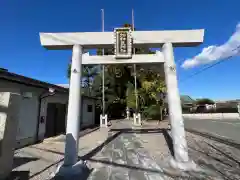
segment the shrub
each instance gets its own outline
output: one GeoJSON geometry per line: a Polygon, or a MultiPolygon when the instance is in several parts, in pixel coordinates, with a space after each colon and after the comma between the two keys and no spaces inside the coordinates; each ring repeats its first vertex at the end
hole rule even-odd
{"type": "Polygon", "coordinates": [[[158,105],[153,105],[151,106],[150,106],[146,108],[143,110],[143,114],[144,118],[157,119],[161,118],[160,117],[160,106],[158,105]]]}

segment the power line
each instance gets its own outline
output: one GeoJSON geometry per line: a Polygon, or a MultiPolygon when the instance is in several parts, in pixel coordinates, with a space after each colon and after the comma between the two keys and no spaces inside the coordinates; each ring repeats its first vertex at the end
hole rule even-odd
{"type": "Polygon", "coordinates": [[[179,82],[183,82],[201,73],[219,64],[226,61],[227,60],[228,60],[233,56],[231,56],[226,59],[219,61],[216,63],[211,65],[204,68],[189,76],[183,80],[179,82]]]}
{"type": "MultiPolygon", "coordinates": [[[[207,70],[213,67],[226,61],[232,58],[234,56],[232,55],[230,56],[225,59],[219,61],[215,63],[200,70],[184,79],[185,80],[183,80],[179,82],[184,82],[189,79],[207,70]]],[[[233,51],[234,51],[240,48],[240,44],[238,47],[232,50],[233,51]]]]}

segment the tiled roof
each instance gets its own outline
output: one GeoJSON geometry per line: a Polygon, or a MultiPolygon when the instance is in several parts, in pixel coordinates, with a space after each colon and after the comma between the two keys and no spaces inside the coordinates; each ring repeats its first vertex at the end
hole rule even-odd
{"type": "Polygon", "coordinates": [[[191,97],[186,95],[182,95],[180,98],[182,103],[186,103],[184,104],[189,103],[193,103],[194,101],[191,97]]]}
{"type": "Polygon", "coordinates": [[[28,86],[32,86],[45,89],[53,88],[54,89],[57,91],[64,92],[68,92],[68,89],[61,86],[59,86],[46,82],[45,82],[28,77],[21,75],[10,72],[8,70],[1,68],[0,69],[0,79],[17,83],[24,84],[28,86]]]}

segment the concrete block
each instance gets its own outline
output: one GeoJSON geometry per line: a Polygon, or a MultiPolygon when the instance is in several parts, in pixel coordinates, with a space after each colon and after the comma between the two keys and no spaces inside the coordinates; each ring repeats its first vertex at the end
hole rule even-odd
{"type": "Polygon", "coordinates": [[[108,127],[108,118],[107,114],[103,115],[101,113],[100,118],[100,127],[108,127]]]}
{"type": "Polygon", "coordinates": [[[142,124],[141,115],[140,113],[136,114],[136,113],[133,114],[134,120],[134,125],[141,125],[142,124]]]}
{"type": "Polygon", "coordinates": [[[1,140],[0,147],[0,179],[5,177],[12,171],[12,167],[16,142],[17,131],[18,123],[18,117],[20,105],[21,97],[19,94],[16,94],[8,92],[0,92],[0,142],[1,140]]]}
{"type": "Polygon", "coordinates": [[[192,119],[217,119],[215,120],[220,119],[240,119],[240,115],[237,113],[202,113],[200,114],[183,114],[184,119],[185,118],[192,119]]]}

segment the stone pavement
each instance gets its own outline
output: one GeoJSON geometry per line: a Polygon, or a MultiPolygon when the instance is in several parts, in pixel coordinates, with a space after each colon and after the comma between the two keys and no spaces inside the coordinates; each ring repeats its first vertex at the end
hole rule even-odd
{"type": "MultiPolygon", "coordinates": [[[[155,150],[159,147],[158,155],[160,159],[164,157],[164,154],[170,154],[165,140],[158,129],[148,128],[144,130],[139,129],[133,130],[132,127],[132,123],[128,121],[118,121],[112,123],[111,129],[105,128],[96,130],[80,138],[79,149],[79,155],[82,159],[87,160],[88,164],[92,171],[88,179],[95,180],[103,180],[107,179],[111,180],[118,179],[146,180],[155,179],[166,179],[166,178],[159,164],[155,161],[155,157],[149,153],[150,149],[155,150]],[[149,134],[152,134],[153,141],[149,141],[149,134]],[[140,134],[146,134],[142,135],[142,139],[139,138],[140,134]],[[154,146],[157,142],[160,146],[154,146]],[[153,136],[154,133],[157,136],[153,136]]],[[[23,158],[26,162],[19,163],[15,163],[14,171],[23,172],[29,171],[29,179],[50,179],[53,171],[55,172],[58,165],[62,163],[64,150],[64,136],[60,136],[56,138],[50,138],[39,144],[26,147],[16,151],[15,154],[15,159],[23,158]]]]}
{"type": "MultiPolygon", "coordinates": [[[[156,128],[156,130],[152,129],[151,130],[147,129],[132,129],[132,127],[128,121],[123,121],[113,125],[108,135],[111,136],[111,133],[118,132],[115,135],[115,139],[110,142],[104,147],[100,153],[99,153],[93,158],[87,159],[91,162],[100,162],[100,164],[97,168],[92,165],[94,169],[89,179],[94,180],[104,179],[115,180],[159,180],[168,178],[164,174],[162,169],[148,150],[143,147],[143,141],[135,134],[146,133],[160,133],[156,128]]],[[[161,141],[159,138],[158,143],[164,145],[166,140],[161,141]]],[[[168,152],[168,149],[165,149],[166,153],[168,152]]]]}
{"type": "MultiPolygon", "coordinates": [[[[156,122],[150,123],[144,123],[143,127],[133,127],[131,121],[121,120],[123,121],[113,121],[112,126],[108,128],[95,129],[80,137],[79,148],[79,157],[86,161],[91,171],[87,179],[92,180],[145,180],[178,179],[228,179],[239,179],[239,163],[238,158],[240,154],[239,149],[220,143],[190,133],[186,133],[189,146],[190,157],[202,168],[200,172],[182,172],[171,168],[168,163],[172,155],[172,144],[171,139],[167,132],[167,122],[161,122],[159,126],[156,122]],[[214,150],[210,145],[215,146],[219,151],[214,150]],[[224,153],[227,149],[228,153],[224,153]]],[[[25,177],[21,179],[42,180],[51,179],[52,173],[56,171],[58,165],[62,164],[64,152],[64,136],[58,136],[60,137],[48,139],[42,143],[30,146],[20,149],[15,152],[15,158],[14,171],[17,173],[28,173],[28,178],[25,177]]]]}

